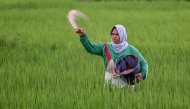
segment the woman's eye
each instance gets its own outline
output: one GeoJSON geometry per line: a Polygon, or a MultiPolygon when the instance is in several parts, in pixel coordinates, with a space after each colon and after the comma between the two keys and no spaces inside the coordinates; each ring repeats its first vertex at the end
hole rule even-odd
{"type": "Polygon", "coordinates": [[[110,34],[113,35],[117,35],[118,36],[120,34],[110,34]]]}

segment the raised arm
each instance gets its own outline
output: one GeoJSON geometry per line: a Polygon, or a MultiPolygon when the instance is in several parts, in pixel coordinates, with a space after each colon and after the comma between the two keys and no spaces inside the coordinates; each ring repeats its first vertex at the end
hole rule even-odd
{"type": "Polygon", "coordinates": [[[78,34],[79,34],[80,38],[80,41],[87,51],[88,52],[92,54],[97,55],[103,56],[103,52],[104,48],[103,43],[101,44],[95,44],[91,43],[86,34],[84,30],[80,28],[77,28],[75,32],[78,34]]]}

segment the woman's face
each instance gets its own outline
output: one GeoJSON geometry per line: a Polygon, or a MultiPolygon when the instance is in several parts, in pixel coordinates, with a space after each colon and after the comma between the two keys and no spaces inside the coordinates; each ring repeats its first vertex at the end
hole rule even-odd
{"type": "Polygon", "coordinates": [[[118,44],[120,41],[120,37],[118,32],[116,28],[114,28],[111,33],[111,36],[113,43],[118,44]]]}

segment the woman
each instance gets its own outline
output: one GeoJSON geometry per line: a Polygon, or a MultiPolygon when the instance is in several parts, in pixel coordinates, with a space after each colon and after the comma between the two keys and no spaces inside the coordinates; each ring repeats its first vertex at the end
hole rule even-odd
{"type": "MultiPolygon", "coordinates": [[[[139,73],[135,75],[136,79],[137,80],[132,82],[137,83],[139,83],[142,79],[146,79],[148,72],[148,65],[146,61],[141,54],[136,48],[131,45],[130,45],[126,42],[127,36],[126,29],[121,25],[115,25],[111,30],[110,34],[111,36],[112,42],[110,43],[106,43],[106,44],[108,47],[109,52],[114,62],[120,57],[124,55],[132,54],[136,56],[140,59],[140,71],[139,73]]],[[[108,62],[106,55],[104,43],[96,44],[91,43],[88,38],[85,32],[82,28],[78,28],[74,31],[80,36],[80,40],[83,45],[88,52],[92,54],[102,56],[102,57],[104,61],[105,68],[107,68],[108,62]]],[[[134,88],[134,85],[131,87],[134,88]]],[[[125,86],[120,86],[122,87],[126,86],[124,85],[125,86]]]]}

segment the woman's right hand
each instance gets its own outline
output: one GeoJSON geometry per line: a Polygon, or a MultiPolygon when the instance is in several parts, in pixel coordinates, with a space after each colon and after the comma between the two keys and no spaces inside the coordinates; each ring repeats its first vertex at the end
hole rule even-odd
{"type": "Polygon", "coordinates": [[[83,36],[85,33],[84,29],[80,28],[77,28],[75,31],[75,33],[80,34],[78,35],[83,36]]]}

